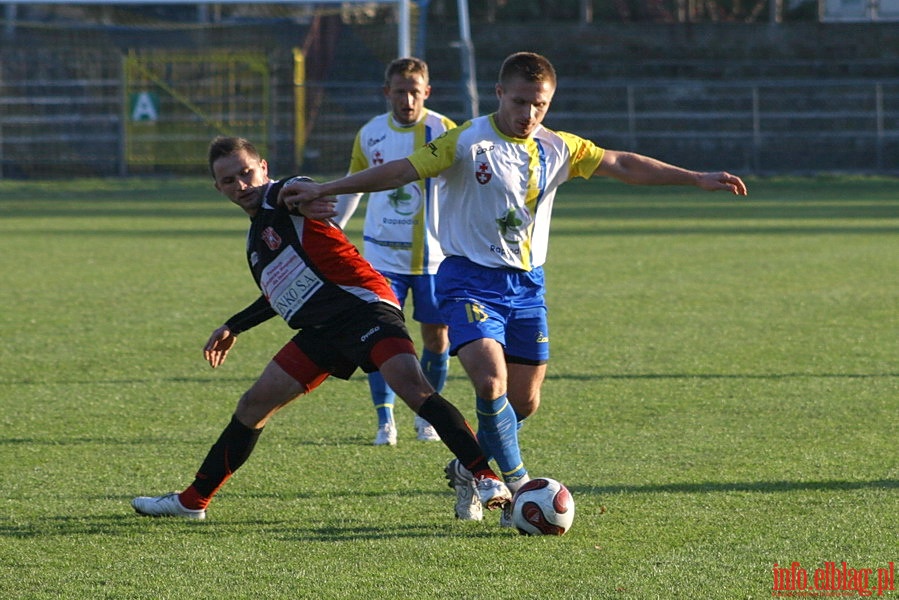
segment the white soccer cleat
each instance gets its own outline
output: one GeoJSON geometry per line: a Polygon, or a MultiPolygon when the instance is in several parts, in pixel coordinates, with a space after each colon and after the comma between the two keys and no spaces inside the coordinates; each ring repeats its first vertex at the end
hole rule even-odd
{"type": "Polygon", "coordinates": [[[484,517],[480,497],[475,486],[473,475],[463,467],[458,459],[452,459],[446,467],[445,471],[449,486],[456,491],[455,515],[458,520],[481,521],[484,517]]]}
{"type": "Polygon", "coordinates": [[[502,506],[500,515],[499,522],[500,527],[507,528],[513,527],[512,514],[512,504],[513,503],[509,502],[502,506]]]}
{"type": "Polygon", "coordinates": [[[141,515],[157,517],[162,516],[172,516],[200,520],[205,519],[207,512],[203,509],[189,509],[184,507],[179,500],[177,491],[163,495],[154,497],[138,497],[133,499],[131,504],[135,511],[141,515]]]}
{"type": "Polygon", "coordinates": [[[501,480],[486,477],[481,477],[475,481],[475,487],[480,500],[481,505],[489,510],[498,508],[502,508],[511,502],[512,495],[508,488],[501,480]]]}
{"type": "Polygon", "coordinates": [[[395,446],[397,443],[397,434],[395,426],[391,423],[379,426],[376,435],[376,437],[373,443],[376,446],[380,446],[384,445],[395,446]]]}
{"type": "MultiPolygon", "coordinates": [[[[499,522],[500,527],[509,528],[513,527],[512,502],[510,502],[502,506],[499,522]]],[[[516,480],[517,481],[507,483],[507,486],[514,497],[515,493],[526,483],[532,478],[526,473],[524,476],[516,480]]]]}
{"type": "Polygon", "coordinates": [[[416,415],[413,422],[417,432],[417,439],[420,441],[440,441],[440,436],[429,422],[419,416],[416,415]]]}

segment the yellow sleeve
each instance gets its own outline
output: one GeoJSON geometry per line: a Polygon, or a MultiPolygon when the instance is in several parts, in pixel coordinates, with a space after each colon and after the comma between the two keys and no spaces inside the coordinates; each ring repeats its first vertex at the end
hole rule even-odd
{"type": "Polygon", "coordinates": [[[413,152],[407,158],[422,179],[437,176],[452,165],[455,160],[456,147],[459,134],[469,126],[471,122],[467,122],[461,126],[448,130],[426,145],[413,152]]]}
{"type": "Polygon", "coordinates": [[[569,133],[563,132],[557,132],[568,148],[570,155],[569,171],[570,173],[569,178],[581,177],[587,179],[591,177],[601,162],[604,154],[604,149],[596,146],[593,142],[569,133]]]}
{"type": "Polygon", "coordinates": [[[360,141],[361,129],[356,135],[352,149],[350,165],[348,170],[348,174],[352,174],[356,172],[361,171],[369,167],[368,161],[363,152],[362,153],[361,139],[360,141]]]}

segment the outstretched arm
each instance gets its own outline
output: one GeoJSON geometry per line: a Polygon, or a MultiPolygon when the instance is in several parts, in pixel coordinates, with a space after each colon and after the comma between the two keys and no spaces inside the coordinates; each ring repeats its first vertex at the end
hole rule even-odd
{"type": "Polygon", "coordinates": [[[204,357],[214,369],[224,363],[228,353],[238,338],[230,329],[227,325],[223,325],[212,332],[204,348],[204,357]]]}
{"type": "Polygon", "coordinates": [[[743,196],[747,195],[746,185],[739,177],[725,172],[698,172],[685,169],[636,153],[606,150],[600,163],[593,175],[608,176],[629,184],[642,185],[693,185],[708,191],[729,191],[734,194],[743,196]]]}
{"type": "Polygon", "coordinates": [[[398,188],[419,179],[418,173],[409,161],[405,158],[395,160],[357,172],[339,179],[324,183],[304,182],[293,182],[283,186],[279,193],[278,202],[291,210],[296,212],[301,205],[326,196],[371,192],[398,188]]]}
{"type": "Polygon", "coordinates": [[[277,314],[271,307],[265,295],[260,295],[256,300],[245,308],[228,319],[226,323],[212,332],[204,347],[204,357],[213,368],[220,366],[225,360],[230,350],[236,341],[239,334],[266,321],[277,314]]]}

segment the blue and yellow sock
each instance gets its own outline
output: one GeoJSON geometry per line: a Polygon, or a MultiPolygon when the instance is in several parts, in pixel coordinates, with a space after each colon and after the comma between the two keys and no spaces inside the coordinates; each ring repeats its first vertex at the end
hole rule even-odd
{"type": "Polygon", "coordinates": [[[524,467],[519,448],[517,431],[519,426],[515,413],[505,394],[492,401],[476,397],[476,405],[478,424],[478,432],[477,436],[485,455],[492,457],[497,463],[506,482],[513,482],[527,475],[527,471],[524,467]]]}
{"type": "Polygon", "coordinates": [[[395,394],[378,371],[367,374],[372,400],[376,410],[379,427],[393,422],[393,414],[395,399],[395,394]]]}
{"type": "Polygon", "coordinates": [[[420,363],[423,371],[427,379],[438,393],[442,391],[446,382],[448,371],[448,365],[449,355],[448,351],[440,354],[435,353],[425,348],[422,352],[420,363]]]}

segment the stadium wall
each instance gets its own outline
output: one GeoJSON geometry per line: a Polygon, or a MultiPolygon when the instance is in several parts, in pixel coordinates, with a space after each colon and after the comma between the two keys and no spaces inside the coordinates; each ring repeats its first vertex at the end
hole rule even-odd
{"type": "MultiPolygon", "coordinates": [[[[560,84],[547,125],[588,135],[600,145],[643,152],[684,165],[762,173],[835,171],[898,173],[899,164],[899,23],[758,25],[722,24],[546,26],[473,25],[481,114],[494,109],[493,85],[501,59],[512,51],[526,49],[546,53],[558,67],[560,84]]],[[[154,173],[202,173],[202,158],[156,164],[126,163],[123,139],[129,99],[125,97],[123,59],[130,51],[176,50],[196,53],[218,48],[263,54],[267,63],[268,115],[243,115],[246,122],[265,120],[266,147],[275,172],[339,173],[345,169],[354,133],[365,120],[385,108],[380,92],[381,75],[396,46],[388,42],[380,50],[360,38],[359,32],[344,27],[329,38],[327,60],[311,61],[305,93],[316,102],[306,104],[311,123],[303,157],[295,155],[296,122],[293,50],[308,41],[308,25],[279,21],[171,32],[110,29],[87,36],[77,29],[19,28],[0,37],[0,177],[36,178],[154,173]]],[[[429,27],[425,56],[432,68],[432,106],[459,120],[467,118],[466,96],[460,79],[456,27],[429,27]]]]}

